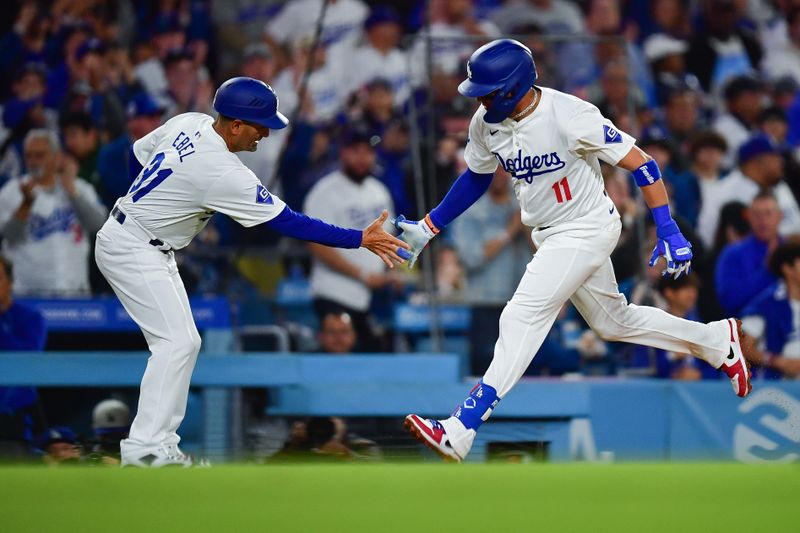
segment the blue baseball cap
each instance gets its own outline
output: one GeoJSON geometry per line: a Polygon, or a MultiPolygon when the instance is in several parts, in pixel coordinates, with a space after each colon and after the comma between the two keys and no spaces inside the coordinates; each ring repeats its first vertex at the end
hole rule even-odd
{"type": "Polygon", "coordinates": [[[180,32],[184,31],[176,14],[161,14],[152,22],[152,34],[155,36],[167,33],[180,32]]]}
{"type": "Polygon", "coordinates": [[[42,98],[33,98],[35,99],[23,100],[13,99],[7,102],[6,103],[2,111],[2,119],[6,127],[11,128],[17,127],[27,117],[29,112],[38,105],[42,103],[42,98]]]}
{"type": "Polygon", "coordinates": [[[779,149],[767,135],[762,133],[753,136],[740,146],[738,153],[738,163],[741,165],[758,156],[766,154],[780,154],[779,149]]]}
{"type": "Polygon", "coordinates": [[[732,100],[745,93],[752,92],[761,92],[764,88],[764,84],[757,78],[750,74],[745,74],[733,78],[726,83],[723,92],[725,100],[732,100]]]}
{"type": "Polygon", "coordinates": [[[35,444],[37,448],[43,451],[51,444],[59,442],[64,442],[72,444],[77,444],[78,441],[77,436],[73,430],[64,426],[54,426],[49,428],[48,428],[36,438],[35,444]]]}
{"type": "Polygon", "coordinates": [[[105,45],[99,38],[91,37],[83,42],[77,49],[75,53],[75,58],[79,61],[83,59],[87,55],[91,53],[102,54],[106,51],[105,45]]]}
{"type": "Polygon", "coordinates": [[[350,147],[359,144],[365,144],[373,148],[380,142],[380,137],[370,133],[364,124],[357,123],[351,125],[345,130],[341,136],[341,147],[350,147]]]}
{"type": "Polygon", "coordinates": [[[386,6],[376,6],[365,20],[364,25],[365,29],[368,30],[374,26],[386,23],[392,23],[401,25],[401,20],[397,11],[390,7],[386,6]]]}
{"type": "Polygon", "coordinates": [[[147,116],[162,115],[166,109],[151,96],[146,91],[135,95],[129,103],[126,110],[128,118],[132,118],[142,116],[147,116]]]}

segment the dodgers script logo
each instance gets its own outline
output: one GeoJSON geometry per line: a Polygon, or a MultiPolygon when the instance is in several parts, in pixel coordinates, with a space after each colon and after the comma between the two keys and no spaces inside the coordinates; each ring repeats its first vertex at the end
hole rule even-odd
{"type": "Polygon", "coordinates": [[[523,154],[521,148],[515,157],[504,160],[501,155],[496,152],[492,152],[498,160],[503,168],[516,179],[523,179],[530,185],[533,181],[533,177],[557,171],[565,167],[566,163],[562,161],[556,152],[533,156],[523,154]]]}

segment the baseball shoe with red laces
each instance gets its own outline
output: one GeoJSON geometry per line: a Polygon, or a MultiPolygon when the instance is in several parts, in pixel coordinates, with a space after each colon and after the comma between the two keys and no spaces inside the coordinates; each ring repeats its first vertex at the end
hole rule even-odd
{"type": "Polygon", "coordinates": [[[746,397],[752,389],[750,365],[745,355],[742,344],[746,337],[741,328],[741,320],[731,318],[727,320],[730,332],[730,350],[728,356],[724,359],[722,364],[719,368],[729,377],[735,394],[740,397],[746,397]]]}
{"type": "Polygon", "coordinates": [[[443,459],[448,462],[461,462],[463,458],[455,450],[451,444],[447,433],[441,422],[437,420],[423,418],[411,413],[405,418],[404,425],[407,430],[419,441],[427,446],[443,459]]]}

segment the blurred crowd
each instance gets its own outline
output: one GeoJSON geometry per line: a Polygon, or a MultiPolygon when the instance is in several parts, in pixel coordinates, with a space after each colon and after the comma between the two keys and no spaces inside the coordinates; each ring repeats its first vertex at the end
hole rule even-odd
{"type": "MultiPolygon", "coordinates": [[[[240,74],[260,79],[274,86],[291,127],[275,132],[252,153],[237,154],[267,186],[295,209],[343,226],[363,227],[384,209],[413,218],[435,205],[462,170],[468,122],[477,104],[459,96],[456,87],[465,75],[466,59],[479,44],[503,35],[515,35],[532,49],[541,83],[591,101],[660,163],[680,228],[693,244],[693,274],[678,281],[661,277],[659,268],[645,269],[656,237],[650,216],[628,174],[604,166],[606,189],[623,215],[623,234],[612,258],[620,288],[632,303],[653,305],[695,321],[739,315],[759,344],[763,378],[796,378],[800,372],[800,253],[793,239],[800,231],[800,0],[411,0],[149,0],[10,1],[0,34],[0,229],[7,296],[0,293],[0,325],[20,323],[29,311],[11,298],[97,296],[110,294],[92,260],[93,237],[117,199],[129,189],[128,150],[132,143],[175,115],[189,111],[213,114],[212,95],[221,81],[240,74]]],[[[247,309],[254,294],[268,302],[281,286],[306,286],[310,297],[303,317],[291,312],[256,313],[252,322],[277,323],[304,333],[292,346],[336,354],[430,348],[429,339],[393,336],[392,308],[399,303],[426,304],[434,294],[441,302],[470,306],[472,324],[455,339],[445,335],[443,347],[470,352],[471,371],[482,374],[491,357],[499,316],[534,249],[520,221],[511,178],[499,169],[488,193],[448,229],[430,253],[434,269],[432,286],[415,271],[388,272],[369,252],[283,242],[263,228],[245,230],[219,216],[178,259],[189,293],[224,294],[247,309]]],[[[626,374],[681,379],[719,379],[719,374],[687,356],[607,343],[596,337],[568,304],[529,371],[531,375],[626,374]]],[[[42,349],[46,342],[0,339],[0,349],[42,349]]]]}

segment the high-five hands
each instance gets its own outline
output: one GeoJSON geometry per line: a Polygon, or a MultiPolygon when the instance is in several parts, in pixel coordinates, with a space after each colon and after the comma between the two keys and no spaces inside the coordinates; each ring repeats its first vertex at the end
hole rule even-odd
{"type": "Polygon", "coordinates": [[[411,247],[406,242],[388,233],[383,229],[383,225],[388,217],[388,211],[384,210],[379,217],[363,230],[361,246],[369,250],[380,257],[389,268],[393,268],[395,264],[401,264],[411,257],[411,253],[407,252],[411,247]]]}
{"type": "Polygon", "coordinates": [[[394,224],[397,229],[401,231],[400,238],[410,245],[409,263],[409,267],[413,267],[416,262],[419,255],[428,243],[438,232],[433,229],[425,219],[417,221],[409,221],[402,214],[395,219],[394,224]]]}

